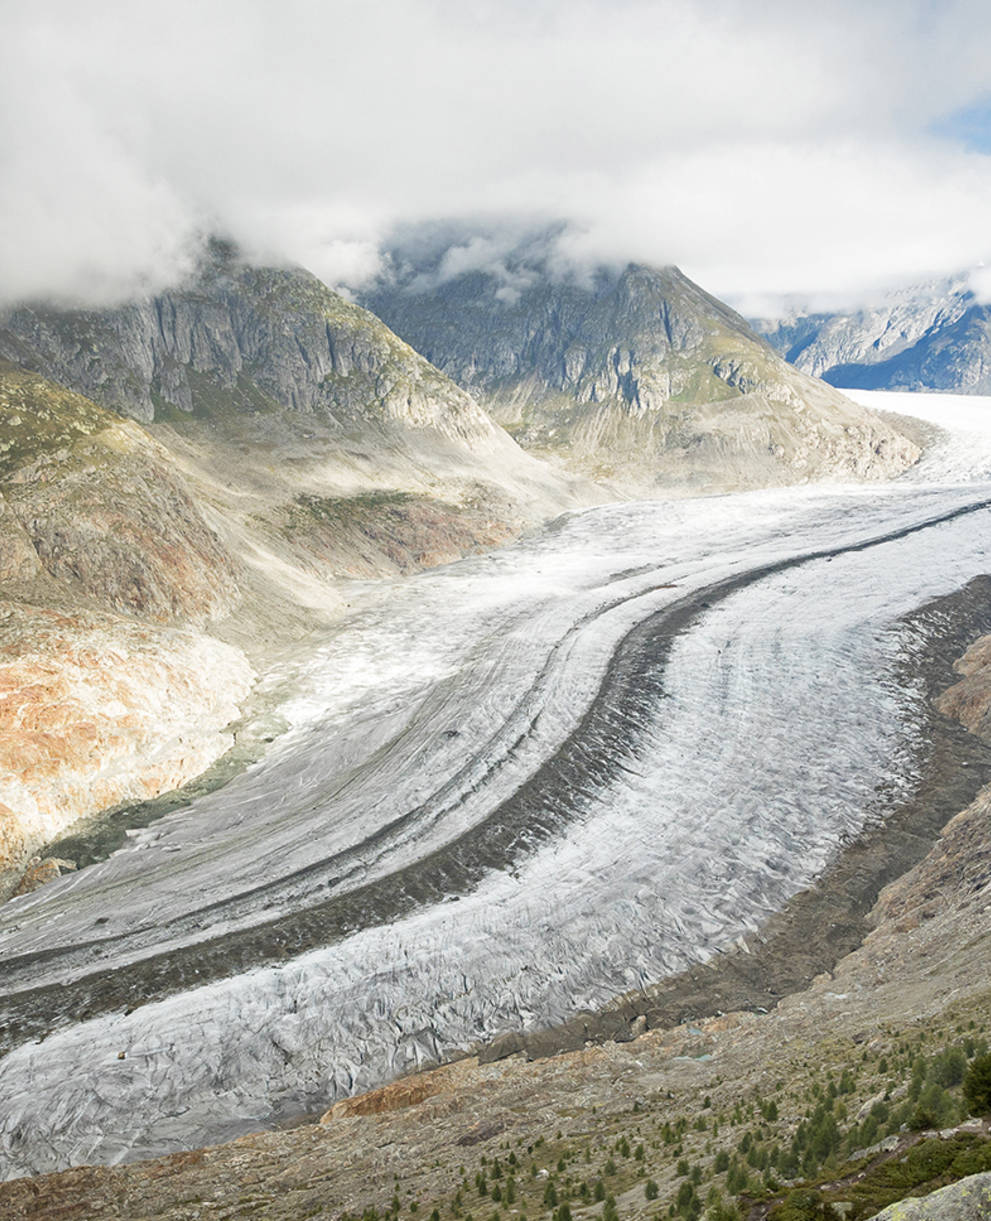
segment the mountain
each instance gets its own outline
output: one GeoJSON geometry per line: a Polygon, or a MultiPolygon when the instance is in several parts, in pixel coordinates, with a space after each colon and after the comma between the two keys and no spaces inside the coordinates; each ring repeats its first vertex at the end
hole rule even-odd
{"type": "Polygon", "coordinates": [[[524,454],[475,401],[375,318],[300,269],[248,267],[226,244],[214,242],[210,259],[191,283],[156,297],[98,311],[24,307],[0,315],[0,355],[145,426],[189,480],[227,549],[241,556],[249,583],[263,585],[271,596],[310,608],[339,600],[306,580],[288,581],[288,568],[313,578],[390,575],[454,558],[467,550],[505,540],[529,523],[605,495],[584,482],[564,477],[524,454]]]}
{"type": "Polygon", "coordinates": [[[57,869],[29,859],[75,820],[120,802],[151,798],[202,773],[234,741],[226,726],[240,714],[256,672],[346,607],[348,579],[404,574],[508,541],[528,525],[605,496],[599,488],[552,470],[524,452],[465,393],[374,317],[299,269],[247,267],[230,248],[215,243],[210,261],[191,283],[159,296],[100,311],[21,306],[0,319],[0,542],[0,899],[29,871],[57,869]]]}
{"type": "Polygon", "coordinates": [[[587,279],[557,275],[545,260],[520,258],[509,282],[485,269],[445,274],[443,258],[410,260],[395,251],[390,272],[362,294],[362,301],[437,366],[476,397],[526,448],[599,480],[610,480],[625,491],[722,490],[836,478],[882,478],[898,472],[917,458],[917,448],[888,423],[788,365],[739,316],[672,267],[628,266],[619,272],[601,269],[587,279]]]}
{"type": "Polygon", "coordinates": [[[891,291],[874,304],[846,312],[812,312],[794,307],[781,319],[754,320],[753,325],[793,366],[839,387],[986,394],[991,392],[991,307],[978,302],[965,277],[956,277],[891,291]]]}

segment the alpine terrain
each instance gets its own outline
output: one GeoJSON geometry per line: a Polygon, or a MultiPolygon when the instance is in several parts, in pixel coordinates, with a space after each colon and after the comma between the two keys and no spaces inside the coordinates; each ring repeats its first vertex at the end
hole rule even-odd
{"type": "Polygon", "coordinates": [[[965,275],[890,291],[871,305],[849,311],[811,312],[792,307],[782,318],[753,321],[754,327],[795,367],[839,387],[886,390],[939,391],[980,394],[991,393],[991,308],[976,297],[965,275]]]}
{"type": "Polygon", "coordinates": [[[605,495],[590,485],[559,475],[523,453],[473,400],[371,316],[302,271],[247,267],[224,243],[214,243],[211,257],[193,282],[168,294],[97,312],[23,306],[0,317],[0,632],[4,765],[0,782],[0,896],[57,874],[72,862],[31,855],[81,816],[174,789],[200,773],[235,742],[231,730],[257,672],[345,607],[347,581],[415,571],[505,541],[538,520],[605,495]]]}
{"type": "Polygon", "coordinates": [[[918,457],[917,447],[892,424],[789,365],[730,308],[702,290],[675,267],[630,266],[579,273],[555,266],[540,246],[523,246],[498,269],[456,270],[457,247],[438,250],[423,245],[395,247],[388,273],[362,295],[365,303],[439,368],[475,396],[528,450],[625,491],[643,495],[742,489],[827,479],[879,479],[898,473],[918,457]]]}

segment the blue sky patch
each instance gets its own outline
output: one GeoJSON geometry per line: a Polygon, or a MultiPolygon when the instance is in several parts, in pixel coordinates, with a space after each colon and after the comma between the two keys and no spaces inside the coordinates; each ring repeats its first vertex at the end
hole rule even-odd
{"type": "Polygon", "coordinates": [[[970,150],[991,155],[991,95],[972,105],[954,112],[935,123],[932,131],[939,136],[961,143],[970,150]]]}

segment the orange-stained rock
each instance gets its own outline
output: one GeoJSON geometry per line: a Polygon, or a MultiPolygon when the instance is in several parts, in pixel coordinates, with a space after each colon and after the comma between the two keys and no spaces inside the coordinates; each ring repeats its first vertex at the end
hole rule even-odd
{"type": "Polygon", "coordinates": [[[341,1119],[384,1114],[415,1106],[432,1099],[440,1099],[442,1095],[452,1104],[447,1110],[460,1110],[459,1097],[464,1092],[475,1093],[486,1085],[491,1074],[497,1077],[503,1072],[503,1067],[490,1065],[480,1070],[477,1058],[464,1058],[440,1067],[398,1080],[388,1085],[361,1095],[341,1100],[321,1116],[320,1124],[328,1124],[341,1119]]]}
{"type": "Polygon", "coordinates": [[[964,676],[962,680],[949,688],[938,697],[935,703],[940,712],[957,720],[969,730],[985,738],[991,737],[991,636],[985,636],[978,639],[955,665],[955,669],[964,676]]]}
{"type": "Polygon", "coordinates": [[[31,855],[80,817],[128,800],[145,800],[184,783],[208,767],[231,743],[223,728],[237,717],[252,680],[251,668],[241,651],[191,628],[168,629],[120,616],[90,611],[71,614],[10,602],[0,602],[0,898],[14,890],[31,855]]]}
{"type": "Polygon", "coordinates": [[[32,892],[48,882],[60,877],[63,872],[75,870],[76,866],[74,862],[52,857],[42,859],[34,856],[29,863],[19,882],[13,892],[13,896],[23,895],[32,892]]]}
{"type": "Polygon", "coordinates": [[[357,1116],[381,1114],[416,1105],[441,1092],[441,1085],[424,1077],[403,1080],[363,1095],[338,1102],[321,1117],[321,1123],[357,1116]]]}

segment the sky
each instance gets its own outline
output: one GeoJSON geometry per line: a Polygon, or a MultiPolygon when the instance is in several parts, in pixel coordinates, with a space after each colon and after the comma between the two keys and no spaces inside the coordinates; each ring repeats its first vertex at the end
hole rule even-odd
{"type": "Polygon", "coordinates": [[[395,228],[432,220],[482,221],[488,233],[565,220],[558,251],[562,264],[675,262],[708,290],[754,307],[783,293],[853,300],[877,289],[991,262],[991,6],[984,0],[789,0],[196,0],[155,4],[0,0],[0,303],[50,298],[64,303],[104,303],[164,287],[188,273],[207,234],[229,235],[254,258],[304,264],[331,284],[358,286],[381,270],[381,247],[395,228]]]}

